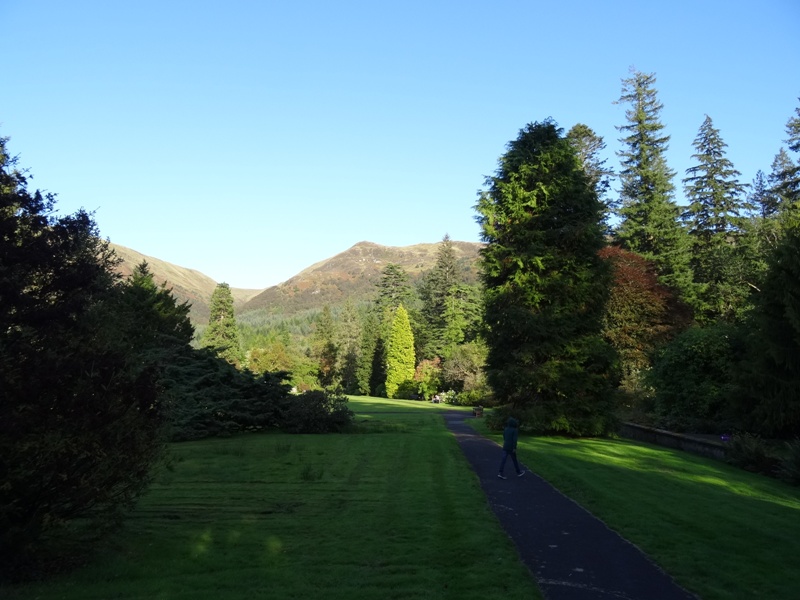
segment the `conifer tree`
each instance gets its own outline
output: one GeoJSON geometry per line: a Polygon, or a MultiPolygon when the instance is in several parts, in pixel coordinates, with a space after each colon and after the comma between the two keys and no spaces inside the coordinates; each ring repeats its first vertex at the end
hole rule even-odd
{"type": "Polygon", "coordinates": [[[217,355],[238,368],[243,363],[243,355],[237,326],[235,318],[233,298],[230,286],[226,283],[220,283],[216,287],[212,295],[210,303],[210,313],[209,324],[202,337],[202,346],[214,349],[217,355]]]}
{"type": "Polygon", "coordinates": [[[411,302],[413,297],[413,293],[408,274],[402,266],[392,263],[388,263],[382,272],[381,277],[377,285],[378,289],[378,294],[377,305],[380,313],[387,309],[393,310],[402,304],[408,306],[411,302]]]}
{"type": "Polygon", "coordinates": [[[318,364],[317,376],[320,384],[323,388],[331,388],[339,381],[337,368],[338,345],[336,341],[337,333],[331,310],[329,305],[325,305],[316,319],[311,344],[311,353],[318,364]]]}
{"type": "Polygon", "coordinates": [[[567,138],[575,149],[590,183],[595,190],[598,197],[605,206],[603,220],[607,228],[612,206],[607,196],[610,185],[610,180],[614,173],[613,169],[605,165],[608,160],[601,158],[600,153],[606,148],[606,144],[602,137],[597,135],[591,128],[584,124],[578,123],[567,132],[567,138]]]}
{"type": "Polygon", "coordinates": [[[382,367],[379,374],[373,374],[373,367],[375,363],[382,364],[382,347],[379,349],[379,322],[374,310],[369,310],[362,314],[361,331],[356,371],[356,376],[358,393],[362,395],[377,395],[378,380],[382,377],[385,381],[385,375],[382,367]],[[376,360],[376,354],[379,350],[381,354],[380,360],[376,360]]]}
{"type": "Polygon", "coordinates": [[[388,341],[386,367],[386,393],[388,398],[397,398],[403,391],[404,387],[414,380],[415,364],[414,340],[407,311],[401,304],[395,312],[390,334],[388,341]]]}
{"type": "Polygon", "coordinates": [[[0,575],[18,577],[31,567],[36,577],[44,575],[42,559],[61,568],[89,548],[96,548],[97,537],[116,522],[144,491],[163,452],[164,396],[161,359],[189,349],[191,330],[184,306],[177,306],[169,293],[151,286],[141,270],[136,285],[121,284],[114,268],[119,264],[108,243],[102,239],[91,215],[82,210],[72,215],[55,216],[55,196],[27,190],[27,177],[6,150],[7,139],[0,136],[0,482],[0,575]]]}
{"type": "Polygon", "coordinates": [[[792,176],[795,166],[786,149],[782,147],[774,158],[771,166],[771,170],[768,180],[771,194],[775,197],[778,214],[783,215],[795,201],[797,197],[797,186],[792,176]]]}
{"type": "Polygon", "coordinates": [[[800,223],[797,218],[793,217],[777,250],[770,259],[769,269],[756,309],[756,329],[750,359],[744,363],[746,373],[744,385],[749,413],[762,433],[771,436],[791,437],[800,431],[800,397],[797,392],[800,387],[800,223]]]}
{"type": "Polygon", "coordinates": [[[620,141],[626,147],[617,153],[622,162],[619,216],[621,220],[615,235],[623,247],[641,255],[655,264],[661,282],[690,295],[691,273],[689,268],[688,239],[679,222],[680,211],[673,198],[674,188],[672,181],[674,173],[668,166],[666,160],[669,138],[663,131],[660,115],[663,105],[658,99],[655,87],[655,75],[634,71],[631,77],[623,80],[622,94],[617,103],[630,105],[626,112],[627,124],[616,128],[624,134],[620,141]]]}
{"type": "MultiPolygon", "coordinates": [[[[785,209],[794,208],[800,209],[800,159],[794,162],[782,148],[776,160],[777,165],[773,163],[773,171],[775,175],[776,190],[784,200],[785,209]]],[[[788,120],[786,130],[788,137],[785,141],[792,152],[800,153],[800,106],[795,109],[795,115],[788,120]]]]}
{"type": "Polygon", "coordinates": [[[340,314],[337,330],[337,348],[338,346],[336,369],[340,377],[342,388],[345,393],[354,394],[358,393],[358,368],[361,333],[361,327],[356,309],[352,301],[348,298],[345,303],[340,314]]]}
{"type": "Polygon", "coordinates": [[[437,258],[434,266],[424,277],[419,289],[419,295],[422,303],[421,316],[425,326],[426,347],[424,349],[424,357],[441,356],[443,347],[442,340],[443,332],[446,326],[445,316],[448,298],[451,294],[454,287],[461,283],[462,278],[451,238],[446,234],[437,248],[437,258]]]}
{"type": "Polygon", "coordinates": [[[765,219],[773,216],[778,212],[779,204],[779,198],[771,189],[767,181],[767,178],[763,171],[758,170],[754,179],[750,187],[751,191],[748,198],[748,207],[758,218],[765,219]]]}
{"type": "Polygon", "coordinates": [[[541,430],[594,434],[606,431],[612,420],[611,390],[615,387],[614,351],[601,337],[602,319],[610,283],[610,269],[597,255],[604,243],[602,221],[603,208],[572,147],[552,120],[526,125],[502,157],[495,176],[487,179],[488,190],[481,193],[476,209],[486,247],[481,252],[481,270],[484,283],[486,339],[488,346],[486,375],[498,401],[530,410],[531,425],[541,430]]]}
{"type": "Polygon", "coordinates": [[[720,318],[733,320],[746,304],[750,289],[743,277],[747,270],[741,242],[744,223],[745,201],[744,197],[745,187],[737,181],[740,174],[726,156],[726,146],[710,117],[706,116],[694,142],[696,165],[687,169],[687,177],[683,180],[687,197],[690,203],[683,216],[687,223],[692,245],[692,266],[695,290],[693,297],[696,318],[702,322],[714,321],[720,318]]]}

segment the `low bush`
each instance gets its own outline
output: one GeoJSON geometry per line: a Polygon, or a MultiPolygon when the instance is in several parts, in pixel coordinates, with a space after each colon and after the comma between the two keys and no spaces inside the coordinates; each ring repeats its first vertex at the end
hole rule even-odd
{"type": "Polygon", "coordinates": [[[800,438],[796,438],[792,441],[786,443],[786,456],[780,462],[777,468],[776,473],[780,479],[792,485],[800,485],[800,438]]]}
{"type": "Polygon", "coordinates": [[[354,415],[348,406],[348,398],[343,394],[326,391],[315,390],[306,392],[292,398],[288,403],[285,411],[281,419],[280,428],[289,433],[319,433],[342,432],[352,424],[354,415]]]}
{"type": "Polygon", "coordinates": [[[726,453],[726,459],[728,463],[746,470],[769,475],[774,475],[779,461],[770,454],[767,445],[760,436],[748,433],[732,435],[726,453]]]}

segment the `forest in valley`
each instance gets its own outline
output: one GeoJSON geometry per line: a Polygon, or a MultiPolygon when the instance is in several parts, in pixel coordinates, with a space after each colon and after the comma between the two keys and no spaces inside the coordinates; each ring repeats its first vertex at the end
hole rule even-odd
{"type": "Polygon", "coordinates": [[[256,372],[288,370],[297,389],[340,389],[346,393],[429,400],[434,394],[456,404],[514,407],[529,410],[528,426],[536,430],[583,434],[608,433],[620,418],[675,431],[727,434],[742,432],[790,440],[800,429],[798,323],[797,205],[799,188],[800,112],[787,119],[785,148],[778,139],[770,168],[746,183],[727,156],[723,135],[707,115],[694,138],[693,165],[680,176],[669,168],[665,153],[670,139],[662,120],[655,75],[635,71],[623,83],[619,103],[627,107],[625,123],[620,126],[619,167],[600,158],[606,144],[588,125],[578,124],[565,133],[552,120],[527,126],[512,143],[475,207],[486,246],[479,261],[479,280],[456,261],[449,236],[441,241],[435,266],[414,284],[398,264],[385,267],[371,302],[330,307],[284,320],[229,319],[229,338],[205,338],[204,344],[235,348],[229,359],[256,372]],[[392,338],[396,330],[408,355],[396,366],[386,350],[402,345],[392,338]],[[604,376],[590,384],[582,375],[595,369],[604,376]],[[404,382],[398,387],[386,385],[389,371],[404,382]],[[687,205],[676,203],[676,186],[682,186],[687,205]],[[581,172],[567,173],[576,160],[581,172]],[[553,140],[539,139],[547,131],[553,140]]]}
{"type": "Polygon", "coordinates": [[[731,436],[729,456],[743,466],[800,483],[800,197],[800,107],[787,118],[785,148],[778,139],[771,166],[746,183],[727,156],[723,136],[708,115],[694,138],[693,166],[680,175],[669,168],[665,154],[669,141],[653,73],[632,72],[623,82],[619,102],[627,108],[620,132],[617,167],[600,158],[607,143],[584,123],[565,131],[550,119],[525,125],[507,147],[474,204],[483,244],[475,274],[457,261],[449,235],[441,239],[434,267],[413,281],[399,264],[386,265],[369,302],[348,302],[284,319],[255,314],[237,319],[229,286],[220,283],[212,296],[209,322],[198,337],[183,304],[141,263],[127,279],[115,274],[116,259],[89,212],[58,216],[54,196],[29,189],[28,176],[0,138],[0,474],[0,564],[13,577],[56,559],[76,536],[93,537],[111,528],[145,490],[168,442],[254,431],[321,433],[347,431],[352,421],[346,395],[367,395],[490,407],[496,423],[513,413],[529,433],[586,436],[612,435],[622,420],[677,431],[731,436]],[[677,186],[684,189],[687,205],[675,202],[677,186]]]}

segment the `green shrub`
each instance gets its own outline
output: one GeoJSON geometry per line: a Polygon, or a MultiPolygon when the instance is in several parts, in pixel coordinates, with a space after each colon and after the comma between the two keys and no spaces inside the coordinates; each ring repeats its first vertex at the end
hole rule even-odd
{"type": "Polygon", "coordinates": [[[648,382],[655,390],[654,407],[663,427],[674,431],[703,430],[721,433],[734,425],[730,411],[731,401],[735,391],[734,377],[744,351],[743,335],[737,327],[726,324],[717,324],[709,327],[696,327],[683,332],[661,350],[648,374],[648,382]]]}
{"type": "Polygon", "coordinates": [[[731,437],[726,453],[726,459],[728,463],[743,469],[768,475],[774,475],[778,463],[777,459],[770,454],[767,446],[760,436],[747,433],[742,434],[736,434],[731,437]]]}
{"type": "Polygon", "coordinates": [[[792,485],[800,485],[800,438],[796,438],[792,441],[786,443],[786,448],[787,452],[785,457],[781,460],[777,468],[777,474],[780,479],[792,485]]]}
{"type": "Polygon", "coordinates": [[[292,398],[288,404],[280,424],[281,429],[290,433],[317,433],[340,432],[344,430],[352,424],[354,415],[347,405],[349,400],[342,394],[315,390],[306,392],[292,398]]]}

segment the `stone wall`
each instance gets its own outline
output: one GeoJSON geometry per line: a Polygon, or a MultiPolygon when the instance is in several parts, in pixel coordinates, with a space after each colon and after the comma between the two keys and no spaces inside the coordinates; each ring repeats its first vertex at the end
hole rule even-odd
{"type": "Polygon", "coordinates": [[[717,459],[724,460],[726,455],[726,446],[721,442],[706,440],[695,437],[629,423],[623,423],[620,427],[618,432],[621,437],[681,450],[700,455],[717,459]]]}

